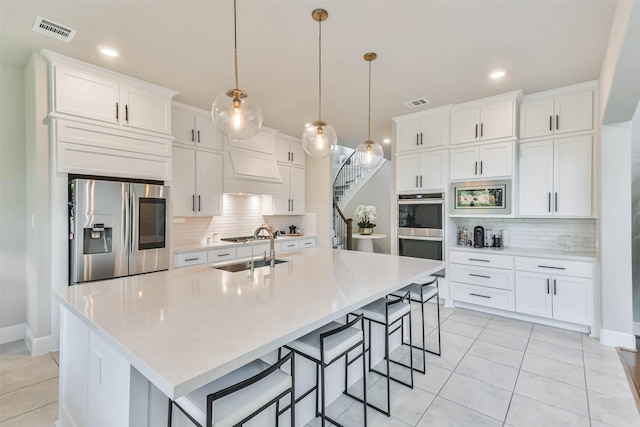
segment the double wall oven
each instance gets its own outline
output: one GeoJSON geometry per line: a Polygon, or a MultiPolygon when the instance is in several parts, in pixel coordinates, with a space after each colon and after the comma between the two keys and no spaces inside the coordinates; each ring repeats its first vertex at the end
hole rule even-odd
{"type": "Polygon", "coordinates": [[[398,194],[398,224],[397,228],[398,246],[398,255],[437,260],[444,260],[445,216],[445,202],[444,193],[425,193],[423,194],[398,194]]]}

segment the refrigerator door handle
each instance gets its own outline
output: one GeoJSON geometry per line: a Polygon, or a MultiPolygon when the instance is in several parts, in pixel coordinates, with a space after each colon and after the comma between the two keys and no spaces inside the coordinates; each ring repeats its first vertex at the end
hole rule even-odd
{"type": "Polygon", "coordinates": [[[138,214],[134,213],[135,207],[134,202],[135,204],[135,194],[131,190],[130,199],[130,214],[128,218],[130,225],[130,233],[128,237],[129,241],[129,249],[131,255],[134,251],[134,236],[136,232],[135,227],[134,217],[138,214]]]}
{"type": "Polygon", "coordinates": [[[123,236],[123,240],[124,251],[125,255],[129,255],[129,242],[131,233],[130,230],[130,220],[131,216],[130,209],[131,211],[130,202],[130,197],[129,192],[124,191],[124,215],[125,223],[123,236]]]}

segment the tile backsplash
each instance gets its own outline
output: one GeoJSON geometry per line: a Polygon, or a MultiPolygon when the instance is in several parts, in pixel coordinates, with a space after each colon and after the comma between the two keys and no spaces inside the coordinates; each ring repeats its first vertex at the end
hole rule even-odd
{"type": "MultiPolygon", "coordinates": [[[[571,250],[580,251],[595,251],[597,242],[597,219],[554,219],[492,218],[452,218],[457,227],[466,227],[472,234],[474,227],[479,225],[493,230],[494,234],[498,230],[508,230],[509,247],[557,250],[568,250],[571,244],[571,250]]],[[[458,230],[453,230],[453,238],[458,230]]]]}
{"type": "Polygon", "coordinates": [[[316,231],[315,222],[315,214],[296,215],[292,216],[262,215],[262,196],[256,195],[245,195],[223,194],[223,212],[222,216],[206,217],[196,217],[174,218],[173,225],[173,234],[174,244],[178,245],[196,243],[204,243],[213,232],[219,232],[223,238],[227,237],[246,236],[252,235],[257,227],[266,222],[275,230],[285,230],[288,234],[290,225],[296,225],[305,234],[314,236],[316,231]]]}

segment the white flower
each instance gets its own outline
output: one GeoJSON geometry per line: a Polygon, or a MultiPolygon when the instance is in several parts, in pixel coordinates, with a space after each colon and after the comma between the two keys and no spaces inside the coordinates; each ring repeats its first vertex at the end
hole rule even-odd
{"type": "Polygon", "coordinates": [[[358,205],[356,209],[354,215],[358,221],[362,221],[363,220],[365,215],[366,215],[364,205],[358,205]]]}
{"type": "Polygon", "coordinates": [[[375,206],[370,205],[365,207],[364,205],[358,205],[355,211],[354,215],[358,223],[359,227],[375,227],[375,224],[371,223],[377,219],[377,214],[375,206]]]}
{"type": "Polygon", "coordinates": [[[375,206],[372,206],[370,205],[365,208],[365,212],[367,217],[370,222],[373,221],[375,221],[377,218],[377,214],[375,206]]]}

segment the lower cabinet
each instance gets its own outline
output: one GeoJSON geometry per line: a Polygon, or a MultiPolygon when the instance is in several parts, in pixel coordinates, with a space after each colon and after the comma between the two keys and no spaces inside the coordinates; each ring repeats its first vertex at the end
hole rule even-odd
{"type": "Polygon", "coordinates": [[[516,258],[516,311],[520,313],[529,314],[577,324],[591,324],[593,320],[593,290],[592,265],[588,263],[529,258],[516,258]],[[579,274],[584,277],[569,275],[573,273],[579,274]]]}

